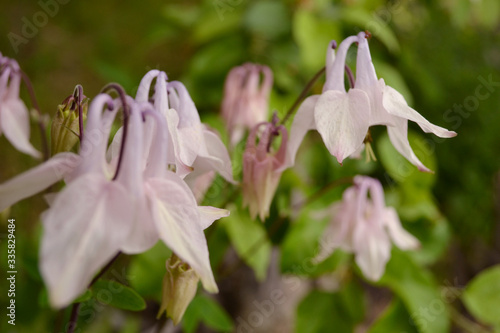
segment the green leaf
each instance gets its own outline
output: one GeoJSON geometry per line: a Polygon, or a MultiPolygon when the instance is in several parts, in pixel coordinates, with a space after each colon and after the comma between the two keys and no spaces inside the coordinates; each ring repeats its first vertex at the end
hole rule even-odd
{"type": "Polygon", "coordinates": [[[136,291],[131,288],[112,280],[106,280],[100,279],[90,287],[92,294],[100,303],[109,305],[121,309],[135,311],[140,311],[146,309],[146,304],[144,300],[136,291]]]}
{"type": "Polygon", "coordinates": [[[90,289],[87,289],[86,291],[73,301],[73,303],[79,303],[84,302],[88,300],[92,297],[92,293],[90,289]]]}
{"type": "Polygon", "coordinates": [[[156,245],[149,250],[133,257],[128,270],[128,277],[130,284],[142,297],[154,299],[161,303],[163,278],[166,272],[166,260],[171,256],[171,251],[165,246],[163,242],[159,241],[156,245]]]}
{"type": "Polygon", "coordinates": [[[447,303],[451,300],[442,296],[438,287],[430,273],[421,267],[417,266],[408,254],[394,247],[393,247],[390,260],[387,265],[385,274],[378,283],[391,289],[400,297],[411,316],[412,319],[421,333],[447,333],[450,327],[449,318],[447,314],[447,303]]]}
{"type": "Polygon", "coordinates": [[[309,210],[304,210],[296,221],[291,227],[282,245],[281,270],[284,273],[289,273],[297,275],[316,276],[333,271],[338,267],[340,263],[344,262],[348,256],[344,253],[340,251],[335,251],[333,255],[319,264],[315,264],[313,259],[318,255],[318,245],[324,230],[331,218],[324,213],[312,212],[309,210]]]}
{"type": "Polygon", "coordinates": [[[192,301],[188,307],[183,317],[182,324],[183,328],[186,333],[190,333],[195,331],[201,321],[207,326],[219,332],[229,332],[233,331],[233,323],[231,318],[219,304],[211,298],[204,295],[197,295],[192,301]]]}
{"type": "Polygon", "coordinates": [[[279,37],[287,33],[290,27],[290,15],[286,6],[281,2],[265,0],[266,1],[256,1],[252,2],[250,7],[247,11],[244,19],[244,23],[247,29],[248,29],[253,33],[272,39],[279,37]]]}
{"type": "Polygon", "coordinates": [[[496,326],[500,326],[500,265],[496,265],[483,271],[472,280],[467,286],[462,296],[463,301],[470,313],[480,320],[496,326]]]}
{"type": "Polygon", "coordinates": [[[346,299],[341,297],[338,293],[329,293],[317,291],[313,291],[302,300],[297,309],[296,316],[295,332],[300,333],[315,333],[332,332],[332,327],[336,333],[352,333],[356,322],[352,317],[344,302],[346,299]]]}
{"type": "Polygon", "coordinates": [[[376,333],[399,332],[414,333],[418,333],[415,326],[411,323],[410,316],[401,301],[397,299],[388,306],[382,314],[371,327],[368,333],[376,333]]]}
{"type": "Polygon", "coordinates": [[[328,45],[331,40],[335,40],[340,41],[341,38],[339,30],[334,21],[322,19],[310,11],[299,9],[296,13],[293,20],[293,32],[294,38],[299,46],[299,49],[302,62],[307,70],[313,72],[317,71],[325,65],[325,58],[328,45]]]}
{"type": "Polygon", "coordinates": [[[234,246],[237,253],[255,272],[257,279],[262,280],[265,278],[270,261],[271,245],[266,232],[261,222],[251,219],[247,212],[242,212],[234,206],[228,208],[231,212],[230,216],[223,219],[218,223],[224,225],[231,241],[234,246]]]}

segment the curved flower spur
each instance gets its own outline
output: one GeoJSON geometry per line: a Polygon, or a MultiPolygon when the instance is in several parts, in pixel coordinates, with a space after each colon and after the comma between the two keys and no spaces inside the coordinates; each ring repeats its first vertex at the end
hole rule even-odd
{"type": "Polygon", "coordinates": [[[334,50],[335,44],[333,40],[327,49],[326,81],[321,95],[313,95],[304,100],[295,117],[290,132],[290,140],[286,166],[293,166],[298,148],[304,136],[308,130],[317,129],[330,153],[341,163],[344,159],[357,153],[363,148],[365,138],[370,126],[379,125],[387,126],[389,137],[397,151],[422,171],[431,172],[418,159],[411,148],[407,138],[408,120],[416,122],[426,133],[430,132],[440,137],[447,138],[456,136],[456,133],[430,123],[416,111],[409,107],[401,94],[394,89],[386,85],[383,79],[378,80],[371,60],[366,33],[362,32],[355,36],[350,36],[343,41],[338,48],[336,56],[334,50]],[[349,47],[357,41],[358,45],[356,79],[352,87],[346,93],[344,81],[344,72],[346,56],[349,47]]]}

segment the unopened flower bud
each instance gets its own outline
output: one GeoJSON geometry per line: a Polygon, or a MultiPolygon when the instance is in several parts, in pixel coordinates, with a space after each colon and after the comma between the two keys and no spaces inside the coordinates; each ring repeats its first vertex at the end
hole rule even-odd
{"type": "Polygon", "coordinates": [[[162,304],[158,314],[159,318],[166,310],[166,315],[172,319],[176,326],[181,320],[188,306],[194,297],[196,293],[199,278],[195,271],[186,263],[182,261],[173,253],[172,256],[167,260],[166,265],[167,272],[166,273],[163,280],[162,304]]]}
{"type": "Polygon", "coordinates": [[[245,131],[250,130],[259,123],[266,121],[268,114],[269,95],[272,87],[273,79],[272,71],[268,68],[270,67],[249,63],[233,68],[229,73],[226,79],[222,107],[222,115],[226,123],[226,126],[230,135],[230,142],[234,146],[242,139],[245,131]],[[264,75],[261,83],[261,73],[264,75]]]}
{"type": "Polygon", "coordinates": [[[243,158],[243,205],[249,207],[251,217],[254,218],[258,215],[262,221],[269,215],[269,209],[280,179],[285,159],[288,136],[285,126],[276,126],[272,123],[261,123],[253,128],[247,140],[246,149],[243,158]],[[276,152],[272,152],[272,139],[279,134],[282,135],[280,147],[276,152]],[[261,135],[257,145],[256,140],[257,133],[261,126],[266,126],[261,135]]]}
{"type": "MultiPolygon", "coordinates": [[[[71,151],[74,146],[78,141],[80,136],[79,123],[80,123],[78,105],[79,101],[74,94],[65,100],[58,107],[57,113],[52,121],[51,130],[51,147],[52,155],[62,152],[71,151]]],[[[82,115],[82,122],[86,120],[88,105],[88,98],[83,98],[81,101],[82,115]]]]}

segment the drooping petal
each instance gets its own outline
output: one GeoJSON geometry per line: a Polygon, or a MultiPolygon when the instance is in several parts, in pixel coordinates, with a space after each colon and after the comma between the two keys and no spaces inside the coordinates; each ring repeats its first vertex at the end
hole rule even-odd
{"type": "Polygon", "coordinates": [[[383,90],[383,105],[387,112],[395,116],[415,122],[421,127],[424,132],[431,133],[443,138],[448,138],[456,136],[456,132],[447,130],[447,129],[434,125],[428,121],[415,110],[408,106],[403,96],[396,90],[389,86],[385,86],[383,90]]]}
{"type": "Polygon", "coordinates": [[[0,212],[19,201],[42,191],[65,177],[72,172],[80,164],[81,156],[68,152],[64,152],[56,155],[47,161],[30,170],[23,173],[0,185],[0,212]]]}
{"type": "Polygon", "coordinates": [[[391,142],[397,151],[411,163],[417,167],[420,171],[427,172],[432,172],[431,170],[424,166],[422,162],[418,158],[413,151],[409,143],[408,138],[408,125],[407,120],[400,118],[395,120],[397,126],[389,126],[387,127],[389,138],[391,142]]]}
{"type": "Polygon", "coordinates": [[[116,181],[120,183],[128,190],[130,194],[137,198],[141,198],[144,196],[143,181],[143,173],[145,161],[143,150],[143,131],[142,116],[137,104],[131,106],[128,127],[128,132],[124,149],[122,160],[116,181]]]}
{"type": "Polygon", "coordinates": [[[368,130],[369,122],[370,103],[366,93],[358,89],[350,89],[348,93],[343,93],[339,91],[329,90],[323,93],[317,101],[314,111],[314,116],[317,129],[321,135],[326,146],[332,155],[336,157],[339,163],[356,151],[363,142],[368,130]]]}
{"type": "Polygon", "coordinates": [[[204,127],[203,132],[204,138],[207,149],[207,153],[198,155],[193,165],[194,172],[198,173],[205,173],[214,170],[230,183],[235,184],[236,182],[233,177],[232,163],[228,152],[222,141],[217,134],[204,127]]]}
{"type": "Polygon", "coordinates": [[[386,227],[390,237],[396,246],[403,250],[416,249],[418,248],[420,244],[418,240],[412,235],[403,228],[400,221],[396,211],[393,207],[386,207],[384,214],[384,223],[386,227]]]}
{"type": "Polygon", "coordinates": [[[130,217],[130,231],[126,238],[122,243],[120,249],[123,252],[127,254],[137,254],[146,251],[156,244],[159,239],[159,237],[150,206],[145,198],[135,198],[135,208],[130,217]]]}
{"type": "Polygon", "coordinates": [[[8,99],[2,102],[0,109],[0,123],[2,127],[2,131],[11,144],[18,150],[37,158],[41,157],[41,153],[34,148],[29,141],[30,134],[29,117],[28,110],[23,102],[19,98],[15,99],[8,99]]]}
{"type": "Polygon", "coordinates": [[[365,276],[372,281],[376,281],[380,279],[385,271],[385,267],[390,257],[391,243],[384,230],[379,228],[371,228],[369,224],[365,221],[358,221],[354,231],[353,239],[353,243],[355,250],[355,261],[365,276]]]}
{"type": "Polygon", "coordinates": [[[44,232],[42,240],[40,256],[40,270],[48,289],[50,302],[54,308],[61,308],[66,306],[85,290],[95,274],[119,251],[120,247],[129,231],[130,221],[133,210],[133,205],[125,189],[116,182],[109,182],[104,177],[94,174],[87,174],[74,181],[60,193],[44,216],[44,232]]]}
{"type": "Polygon", "coordinates": [[[203,230],[209,227],[214,221],[224,217],[226,217],[230,215],[230,211],[225,209],[221,209],[210,206],[198,206],[198,211],[200,215],[200,223],[199,225],[203,230]]]}
{"type": "Polygon", "coordinates": [[[182,149],[180,142],[179,136],[179,132],[177,128],[179,121],[179,117],[175,109],[168,109],[165,114],[166,115],[168,130],[170,134],[170,140],[167,158],[168,163],[175,164],[176,166],[176,172],[180,177],[184,177],[188,174],[193,171],[191,166],[194,161],[196,157],[186,151],[182,149]]]}
{"type": "Polygon", "coordinates": [[[300,145],[304,137],[309,130],[316,129],[314,111],[315,106],[320,96],[321,95],[313,95],[305,99],[299,108],[295,116],[291,126],[286,157],[282,170],[291,167],[295,164],[295,158],[300,145]]]}
{"type": "Polygon", "coordinates": [[[202,223],[196,200],[188,187],[179,177],[172,173],[167,173],[163,179],[148,179],[148,194],[153,214],[153,218],[157,228],[159,236],[171,250],[179,256],[182,260],[190,265],[199,275],[205,289],[210,292],[217,292],[218,290],[210,265],[207,243],[201,225],[202,223]]]}

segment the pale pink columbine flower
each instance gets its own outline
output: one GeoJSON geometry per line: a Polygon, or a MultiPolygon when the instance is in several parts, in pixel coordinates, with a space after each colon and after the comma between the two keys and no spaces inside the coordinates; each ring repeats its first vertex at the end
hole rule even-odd
{"type": "Polygon", "coordinates": [[[15,60],[4,57],[0,54],[0,135],[3,133],[9,142],[18,150],[37,158],[41,157],[41,154],[33,147],[29,141],[30,133],[30,122],[28,109],[25,104],[20,98],[19,94],[22,77],[18,63],[15,60]]]}
{"type": "MultiPolygon", "coordinates": [[[[228,215],[228,211],[210,207],[199,207],[190,189],[179,176],[167,169],[168,139],[165,119],[148,103],[137,103],[130,97],[123,98],[122,106],[127,108],[128,122],[124,146],[118,163],[114,165],[105,160],[110,127],[117,109],[102,111],[118,103],[104,93],[95,98],[89,108],[85,134],[77,161],[74,166],[65,168],[67,186],[50,200],[50,207],[42,216],[44,227],[40,255],[40,270],[48,289],[50,302],[56,308],[64,307],[85,290],[95,274],[120,251],[129,254],[140,253],[150,248],[160,239],[198,274],[205,288],[212,293],[218,291],[210,265],[207,246],[203,230],[215,220],[228,215]],[[145,130],[151,130],[153,140],[147,153],[143,152],[144,146],[145,130]]],[[[0,205],[8,197],[7,188],[16,198],[23,198],[33,194],[47,186],[48,180],[38,180],[36,176],[47,176],[53,182],[61,178],[60,165],[56,164],[58,154],[43,165],[25,173],[0,186],[0,205]],[[35,188],[29,187],[33,183],[37,184],[35,188]]]]}
{"type": "MultiPolygon", "coordinates": [[[[140,84],[136,97],[137,102],[146,102],[150,100],[149,92],[153,81],[156,77],[156,82],[152,99],[155,110],[161,114],[166,120],[168,125],[169,149],[167,160],[169,164],[175,165],[177,174],[182,177],[197,169],[212,170],[217,172],[228,181],[234,183],[232,172],[232,166],[228,151],[218,136],[202,124],[195,105],[183,84],[177,81],[168,82],[166,73],[156,70],[152,70],[145,75],[140,84]]],[[[150,133],[145,136],[145,152],[147,152],[151,139],[150,133]]],[[[114,141],[118,141],[121,136],[118,132],[114,141]]]]}
{"type": "Polygon", "coordinates": [[[285,158],[288,138],[287,132],[285,127],[281,125],[277,126],[273,123],[266,122],[257,125],[253,128],[248,137],[245,150],[243,157],[243,205],[249,207],[251,217],[254,218],[258,215],[263,222],[269,215],[269,209],[280,179],[285,158]],[[279,134],[282,136],[279,150],[272,152],[272,139],[279,134]],[[257,134],[263,128],[258,144],[256,144],[257,134]]]}
{"type": "Polygon", "coordinates": [[[269,67],[250,63],[233,68],[228,74],[225,82],[222,106],[222,115],[226,123],[226,127],[229,133],[231,145],[234,146],[243,138],[245,131],[250,130],[256,125],[267,120],[268,114],[269,97],[273,82],[273,74],[269,67]],[[263,78],[261,83],[261,73],[263,78]]]}
{"type": "Polygon", "coordinates": [[[325,231],[320,242],[320,252],[316,260],[321,261],[327,258],[334,250],[338,248],[355,254],[355,261],[365,276],[369,279],[375,281],[379,280],[384,273],[386,264],[390,258],[391,246],[391,241],[399,248],[405,250],[415,249],[419,247],[419,241],[402,227],[396,211],[393,207],[385,207],[383,187],[378,180],[363,176],[355,176],[353,186],[345,190],[342,201],[333,205],[331,209],[333,216],[331,222],[325,231]]]}
{"type": "Polygon", "coordinates": [[[370,126],[379,125],[387,126],[390,139],[394,146],[401,154],[422,171],[430,171],[420,162],[411,149],[407,137],[407,121],[411,120],[417,123],[424,131],[445,138],[454,137],[456,133],[430,123],[416,111],[409,107],[401,94],[384,83],[383,79],[378,80],[372,63],[365,32],[361,32],[356,36],[350,36],[340,44],[335,57],[331,42],[327,51],[326,81],[321,95],[313,95],[304,100],[295,117],[291,129],[289,149],[287,156],[287,166],[293,166],[299,145],[308,130],[317,129],[330,153],[341,163],[346,158],[358,153],[362,150],[365,138],[370,126]],[[354,87],[346,91],[344,81],[344,71],[346,55],[349,48],[356,41],[358,45],[356,78],[354,87]]]}

